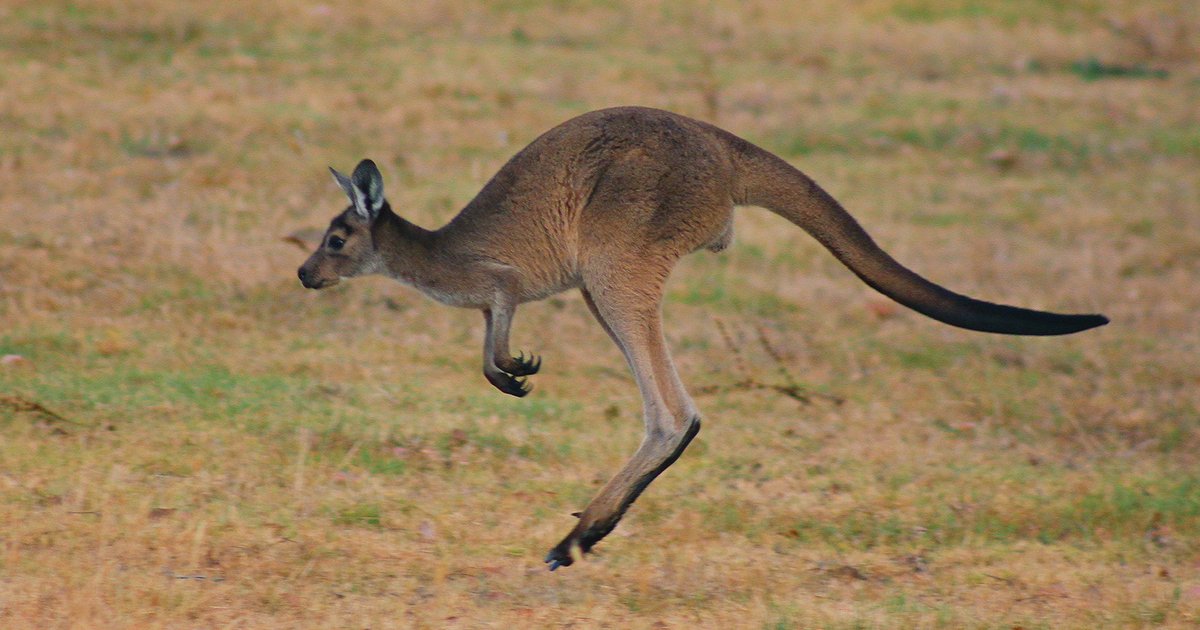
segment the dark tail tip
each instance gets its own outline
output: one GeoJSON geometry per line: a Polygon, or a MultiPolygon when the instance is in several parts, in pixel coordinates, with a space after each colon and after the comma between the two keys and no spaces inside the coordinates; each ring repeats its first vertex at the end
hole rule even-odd
{"type": "Polygon", "coordinates": [[[1009,332],[1013,334],[1049,336],[1072,334],[1105,325],[1109,323],[1109,319],[1103,315],[1094,314],[1067,315],[1048,313],[1040,313],[1042,316],[1027,322],[1022,322],[1018,329],[999,332],[1009,332]]]}
{"type": "Polygon", "coordinates": [[[1108,318],[1099,314],[1062,314],[989,303],[956,295],[957,308],[936,310],[915,308],[920,312],[948,324],[977,331],[1005,334],[1039,336],[1052,336],[1072,334],[1105,325],[1110,322],[1108,318]]]}
{"type": "Polygon", "coordinates": [[[1072,332],[1076,332],[1107,325],[1111,321],[1106,316],[1098,314],[1090,314],[1077,316],[1077,321],[1078,327],[1072,332]]]}

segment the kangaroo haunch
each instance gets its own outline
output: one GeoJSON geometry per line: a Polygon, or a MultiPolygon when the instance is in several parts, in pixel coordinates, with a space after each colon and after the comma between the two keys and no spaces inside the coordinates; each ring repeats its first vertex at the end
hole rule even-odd
{"type": "Polygon", "coordinates": [[[732,241],[734,206],[753,205],[768,208],[805,230],[871,287],[904,305],[947,324],[979,331],[1026,335],[1069,334],[1105,324],[1105,316],[1057,314],[989,303],[954,293],[919,276],[891,258],[829,194],[783,159],[712,125],[664,111],[625,106],[588,113],[552,128],[514,156],[449,224],[430,232],[395,214],[384,196],[381,174],[373,162],[364,159],[349,178],[335,170],[332,174],[352,204],[332,221],[319,247],[297,272],[305,288],[323,288],[349,277],[379,273],[413,286],[442,303],[481,310],[487,327],[483,353],[483,376],[502,392],[522,397],[531,390],[526,378],[540,370],[540,357],[510,354],[509,330],[517,305],[577,287],[594,317],[625,355],[643,398],[645,437],[633,457],[583,510],[574,529],[545,558],[551,569],[571,564],[609,533],[643,490],[679,456],[700,429],[699,414],[675,370],[664,340],[660,317],[664,283],[679,257],[701,249],[720,252],[732,241]]]}

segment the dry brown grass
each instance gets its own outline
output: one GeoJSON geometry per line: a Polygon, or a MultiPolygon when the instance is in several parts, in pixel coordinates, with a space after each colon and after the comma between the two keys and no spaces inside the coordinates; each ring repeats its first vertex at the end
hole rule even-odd
{"type": "Polygon", "coordinates": [[[22,356],[0,363],[0,625],[7,627],[1077,627],[1186,626],[1200,621],[1200,361],[1200,71],[1195,3],[894,0],[827,4],[755,2],[509,2],[229,4],[96,0],[66,6],[21,0],[0,6],[0,355],[22,356]],[[757,209],[739,212],[737,244],[727,253],[688,258],[671,282],[666,326],[679,365],[706,413],[705,430],[587,562],[550,575],[539,558],[640,438],[639,399],[620,358],[573,294],[521,309],[513,342],[547,359],[533,396],[514,400],[493,391],[477,372],[478,314],[441,308],[390,282],[371,278],[319,293],[301,291],[293,272],[305,254],[280,239],[295,229],[322,225],[343,203],[323,169],[371,156],[382,165],[394,205],[425,226],[446,221],[508,156],[550,125],[592,108],[635,102],[707,118],[787,156],[837,195],[900,260],[959,291],[1027,306],[1109,314],[1110,327],[1070,338],[1016,339],[955,331],[885,304],[798,230],[757,209]],[[717,387],[741,379],[815,393],[809,404],[767,389],[717,387]]]}

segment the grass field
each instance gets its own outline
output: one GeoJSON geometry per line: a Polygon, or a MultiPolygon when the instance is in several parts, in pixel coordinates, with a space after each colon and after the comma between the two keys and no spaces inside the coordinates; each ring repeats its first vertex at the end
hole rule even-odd
{"type": "Polygon", "coordinates": [[[1200,5],[1190,2],[871,0],[856,3],[609,1],[184,3],[161,0],[87,0],[71,4],[10,0],[0,6],[0,379],[0,627],[106,627],[1119,628],[1200,624],[1200,59],[1200,5]],[[788,158],[840,199],[896,258],[948,287],[985,299],[1066,312],[1105,312],[1112,325],[1063,339],[1001,337],[951,329],[892,304],[863,285],[806,235],[765,210],[741,209],[731,250],[686,258],[670,282],[665,327],[678,364],[705,415],[704,431],[585,562],[551,574],[540,561],[602,482],[631,454],[641,436],[640,399],[622,360],[575,293],[521,308],[513,332],[514,347],[545,356],[533,395],[519,400],[497,393],[479,374],[480,315],[445,308],[380,277],[304,292],[294,273],[307,254],[282,237],[325,224],[345,203],[324,167],[348,170],[363,156],[380,163],[394,207],[428,228],[447,221],[509,156],[548,127],[591,109],[623,104],[653,105],[715,122],[788,158]]]}

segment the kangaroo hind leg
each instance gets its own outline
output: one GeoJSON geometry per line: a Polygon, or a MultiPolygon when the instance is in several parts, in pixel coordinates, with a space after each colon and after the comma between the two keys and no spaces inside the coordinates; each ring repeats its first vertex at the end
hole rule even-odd
{"type": "Polygon", "coordinates": [[[576,526],[545,558],[551,569],[572,564],[577,557],[587,552],[614,528],[629,507],[652,481],[677,459],[699,430],[700,422],[694,403],[683,388],[666,348],[661,326],[661,294],[665,273],[643,274],[632,278],[625,274],[603,277],[587,286],[585,297],[594,315],[626,355],[643,397],[645,432],[642,442],[633,456],[584,509],[576,526]]]}

